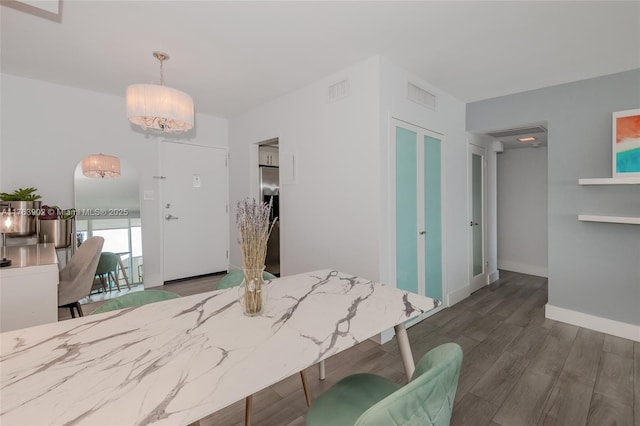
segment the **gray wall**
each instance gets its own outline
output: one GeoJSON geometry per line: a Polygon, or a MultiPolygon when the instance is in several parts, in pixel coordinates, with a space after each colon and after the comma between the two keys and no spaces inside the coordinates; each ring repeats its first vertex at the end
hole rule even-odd
{"type": "Polygon", "coordinates": [[[533,148],[507,149],[497,156],[497,267],[501,269],[541,276],[547,276],[547,249],[548,245],[547,234],[547,147],[533,148]]]}
{"type": "Polygon", "coordinates": [[[548,162],[548,248],[549,304],[555,306],[640,326],[640,226],[634,225],[580,222],[576,219],[579,213],[594,213],[636,216],[640,214],[640,185],[578,186],[578,179],[582,177],[611,177],[611,156],[612,112],[640,107],[640,69],[626,72],[467,104],[467,131],[479,131],[504,128],[525,123],[547,121],[549,133],[548,162]]]}

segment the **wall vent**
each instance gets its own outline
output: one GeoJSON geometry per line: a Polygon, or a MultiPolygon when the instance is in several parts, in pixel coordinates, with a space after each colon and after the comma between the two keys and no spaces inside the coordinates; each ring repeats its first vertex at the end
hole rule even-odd
{"type": "Polygon", "coordinates": [[[350,93],[349,80],[343,80],[328,87],[327,94],[327,99],[330,103],[338,100],[343,99],[348,97],[350,93]]]}
{"type": "Polygon", "coordinates": [[[410,100],[428,108],[435,110],[437,109],[437,96],[409,82],[407,86],[407,98],[410,100]]]}
{"type": "Polygon", "coordinates": [[[542,126],[533,126],[531,127],[526,127],[520,128],[510,129],[488,133],[487,134],[495,138],[501,138],[513,136],[520,136],[546,132],[546,129],[542,126]]]}

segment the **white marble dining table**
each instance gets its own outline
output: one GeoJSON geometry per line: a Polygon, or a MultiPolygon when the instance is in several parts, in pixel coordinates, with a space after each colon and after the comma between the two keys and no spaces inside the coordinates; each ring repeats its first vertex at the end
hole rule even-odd
{"type": "Polygon", "coordinates": [[[113,425],[156,424],[187,425],[392,327],[396,327],[407,375],[414,367],[403,323],[438,306],[438,301],[337,271],[321,270],[277,279],[267,285],[268,295],[262,316],[249,317],[242,314],[236,288],[199,294],[142,306],[7,332],[0,335],[0,425],[113,425]]]}

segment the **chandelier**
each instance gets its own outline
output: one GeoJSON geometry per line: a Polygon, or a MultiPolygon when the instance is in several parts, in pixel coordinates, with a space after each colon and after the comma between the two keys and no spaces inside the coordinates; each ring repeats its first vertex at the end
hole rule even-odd
{"type": "Polygon", "coordinates": [[[181,91],[165,86],[163,67],[163,61],[170,59],[167,54],[155,51],[152,55],[160,61],[160,85],[150,84],[135,84],[128,86],[126,93],[126,108],[129,121],[146,129],[151,129],[169,133],[185,132],[192,129],[194,121],[194,108],[191,96],[181,91]]]}
{"type": "Polygon", "coordinates": [[[98,178],[102,179],[109,178],[116,178],[121,175],[120,162],[119,158],[117,157],[101,154],[95,154],[85,157],[82,161],[82,171],[84,175],[90,178],[98,178]]]}

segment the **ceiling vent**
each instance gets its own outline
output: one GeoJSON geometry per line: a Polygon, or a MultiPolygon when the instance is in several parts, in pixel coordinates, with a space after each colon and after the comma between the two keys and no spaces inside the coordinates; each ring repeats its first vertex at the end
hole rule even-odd
{"type": "Polygon", "coordinates": [[[333,102],[338,100],[343,99],[348,97],[350,92],[349,80],[343,80],[328,87],[327,94],[327,102],[333,102]]]}
{"type": "Polygon", "coordinates": [[[407,86],[407,98],[410,100],[428,108],[435,110],[437,109],[437,96],[409,82],[407,86]]]}
{"type": "Polygon", "coordinates": [[[487,134],[495,138],[502,138],[506,137],[527,135],[539,133],[545,133],[546,129],[541,126],[535,126],[531,127],[526,127],[493,132],[487,134]]]}

